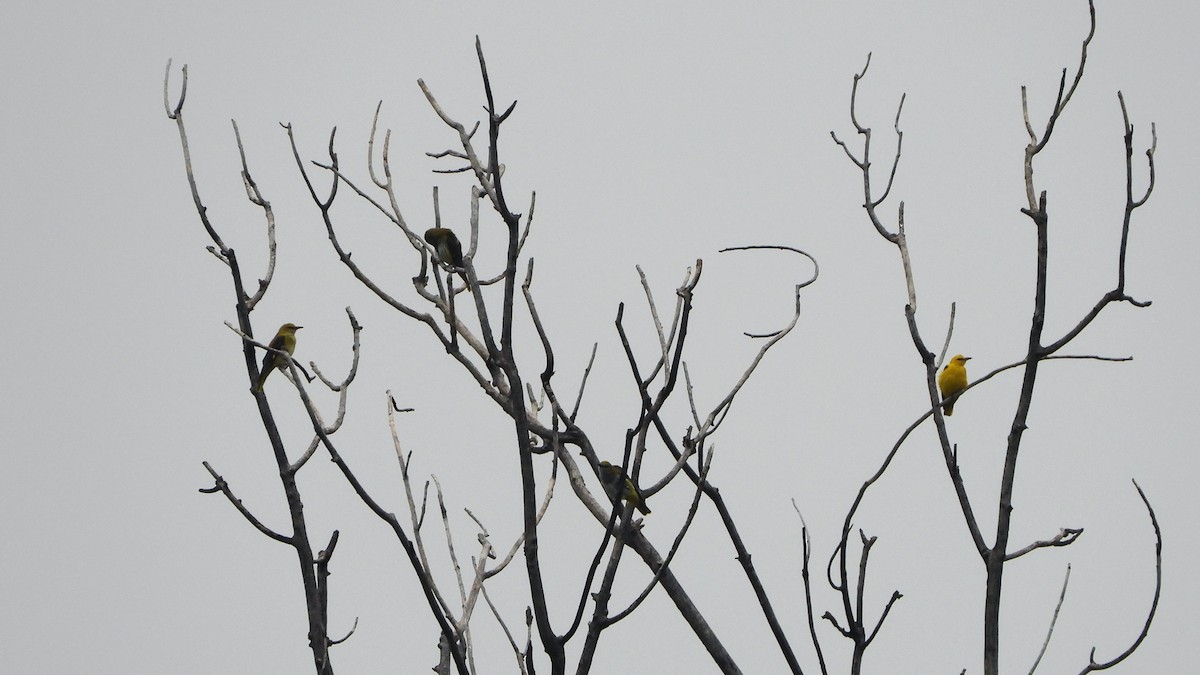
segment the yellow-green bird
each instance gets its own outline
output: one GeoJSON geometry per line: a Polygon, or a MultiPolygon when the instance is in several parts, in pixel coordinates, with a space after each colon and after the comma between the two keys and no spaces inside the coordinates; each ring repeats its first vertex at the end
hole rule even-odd
{"type": "Polygon", "coordinates": [[[646,505],[641,493],[626,475],[624,469],[620,466],[611,464],[607,461],[602,461],[599,465],[600,478],[605,491],[614,502],[623,499],[634,505],[643,515],[648,515],[652,512],[646,505]]]}
{"type": "MultiPolygon", "coordinates": [[[[461,243],[451,229],[439,227],[435,227],[427,230],[424,235],[424,240],[433,247],[438,261],[444,264],[452,266],[461,270],[464,266],[461,243]]],[[[465,273],[460,272],[464,282],[468,283],[465,273]]]]}
{"type": "MultiPolygon", "coordinates": [[[[269,344],[271,348],[286,352],[289,356],[294,354],[296,346],[296,331],[303,327],[289,322],[282,325],[275,336],[269,344]]],[[[264,356],[261,371],[256,386],[256,391],[262,391],[265,381],[272,371],[277,368],[282,369],[287,368],[288,360],[275,352],[268,351],[264,356]]]]}
{"type": "MultiPolygon", "coordinates": [[[[944,400],[964,390],[968,385],[967,374],[965,364],[971,358],[958,354],[951,358],[938,377],[937,381],[941,396],[944,400]]],[[[954,404],[949,403],[944,406],[944,412],[946,416],[952,416],[954,404]]]]}

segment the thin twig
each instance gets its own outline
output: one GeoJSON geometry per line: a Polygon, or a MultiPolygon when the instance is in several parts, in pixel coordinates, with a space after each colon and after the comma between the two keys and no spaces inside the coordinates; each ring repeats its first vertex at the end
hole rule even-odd
{"type": "Polygon", "coordinates": [[[224,494],[229,501],[249,523],[262,533],[272,539],[290,545],[294,545],[291,537],[280,534],[269,528],[260,521],[246,508],[241,499],[237,498],[223,477],[216,472],[206,460],[201,463],[214,479],[214,487],[198,489],[202,493],[209,494],[217,492],[224,494]]]}
{"type": "Polygon", "coordinates": [[[809,566],[811,555],[811,543],[807,525],[793,497],[792,502],[793,507],[801,521],[802,527],[802,563],[801,574],[805,595],[806,614],[810,635],[818,660],[822,675],[828,675],[828,673],[816,629],[815,617],[813,608],[809,566]]]}
{"type": "Polygon", "coordinates": [[[1071,567],[1068,563],[1059,598],[1057,602],[1042,646],[1034,662],[1029,671],[1029,675],[1033,675],[1041,661],[1047,649],[1052,636],[1061,609],[1064,601],[1068,586],[1070,575],[1071,567]]]}

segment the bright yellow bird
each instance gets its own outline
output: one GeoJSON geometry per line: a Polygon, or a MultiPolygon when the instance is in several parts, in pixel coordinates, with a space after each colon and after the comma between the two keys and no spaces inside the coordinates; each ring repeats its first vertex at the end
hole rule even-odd
{"type": "MultiPolygon", "coordinates": [[[[296,331],[303,327],[290,323],[286,323],[281,326],[269,345],[273,349],[281,350],[290,355],[294,354],[296,346],[296,331]]],[[[264,356],[262,366],[255,390],[261,392],[265,381],[272,371],[277,368],[284,369],[288,367],[288,360],[277,353],[268,351],[264,356]]]]}
{"type": "MultiPolygon", "coordinates": [[[[943,401],[964,390],[968,385],[967,374],[965,364],[971,358],[958,354],[951,358],[938,377],[938,385],[943,401]]],[[[952,416],[954,404],[952,402],[944,405],[944,412],[946,416],[952,416]]]]}
{"type": "Polygon", "coordinates": [[[638,489],[626,475],[624,469],[620,466],[611,464],[607,461],[602,461],[599,465],[601,482],[606,492],[614,502],[623,499],[634,505],[642,514],[647,515],[651,513],[638,489]]]}

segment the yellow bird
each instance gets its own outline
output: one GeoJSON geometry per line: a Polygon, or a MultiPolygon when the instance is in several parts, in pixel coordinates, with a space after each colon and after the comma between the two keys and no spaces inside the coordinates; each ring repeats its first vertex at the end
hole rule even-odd
{"type": "MultiPolygon", "coordinates": [[[[967,374],[965,364],[971,358],[958,354],[951,358],[938,377],[937,381],[941,396],[944,400],[964,390],[968,385],[967,374]]],[[[954,404],[952,402],[944,405],[944,412],[946,416],[952,416],[954,404]]]]}
{"type": "Polygon", "coordinates": [[[646,505],[641,493],[626,475],[624,469],[620,466],[615,465],[603,460],[599,465],[601,482],[606,492],[614,502],[623,499],[634,505],[643,515],[648,515],[652,512],[646,505]]]}
{"type": "MultiPolygon", "coordinates": [[[[284,351],[290,356],[294,353],[296,346],[296,331],[303,327],[290,323],[286,323],[281,326],[269,345],[273,349],[284,351]]],[[[261,392],[265,381],[272,371],[277,368],[286,369],[288,365],[288,360],[274,352],[268,351],[264,356],[262,366],[255,390],[261,392]]]]}
{"type": "MultiPolygon", "coordinates": [[[[439,227],[435,227],[427,230],[424,235],[424,240],[433,247],[438,261],[444,264],[461,270],[464,266],[461,243],[451,229],[439,227]]],[[[460,275],[469,288],[470,284],[464,272],[460,271],[460,275]]]]}

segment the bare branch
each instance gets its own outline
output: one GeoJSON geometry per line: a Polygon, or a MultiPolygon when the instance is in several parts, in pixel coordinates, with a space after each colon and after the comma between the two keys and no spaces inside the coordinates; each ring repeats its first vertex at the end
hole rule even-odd
{"type": "Polygon", "coordinates": [[[359,621],[359,617],[356,617],[352,626],[352,627],[346,635],[341,638],[337,639],[330,639],[328,643],[332,646],[340,644],[344,642],[350,638],[355,632],[359,621]]]}
{"type": "MultiPolygon", "coordinates": [[[[782,245],[747,245],[745,246],[728,247],[719,250],[718,253],[747,250],[782,250],[794,252],[807,258],[813,264],[813,275],[806,280],[796,285],[795,290],[797,292],[801,289],[815,282],[819,276],[820,271],[819,264],[813,256],[802,250],[793,247],[782,245]]],[[[749,337],[759,338],[772,337],[778,334],[780,330],[769,333],[762,334],[744,333],[749,337]]]]}
{"type": "MultiPolygon", "coordinates": [[[[801,289],[815,282],[819,274],[819,266],[813,256],[799,249],[787,246],[764,245],[723,248],[721,252],[742,250],[769,249],[790,251],[808,258],[814,265],[813,275],[807,280],[795,286],[793,314],[787,325],[781,329],[768,334],[760,335],[746,334],[755,338],[762,337],[768,339],[759,350],[739,379],[724,398],[715,406],[704,421],[697,427],[696,438],[698,443],[702,443],[704,439],[716,431],[730,409],[735,398],[759,365],[769,349],[789,334],[798,322],[801,310],[800,293],[801,289]]],[[[698,270],[701,262],[697,260],[698,270]]]]}
{"type": "Polygon", "coordinates": [[[1081,80],[1086,62],[1089,45],[1095,34],[1096,24],[1096,14],[1093,0],[1089,0],[1089,9],[1090,23],[1089,32],[1082,43],[1080,61],[1071,85],[1064,95],[1064,86],[1066,70],[1063,70],[1063,78],[1060,82],[1057,98],[1052,112],[1048,119],[1042,138],[1035,148],[1034,153],[1040,152],[1048,142],[1055,126],[1063,111],[1075,92],[1081,80]]]}
{"type": "Polygon", "coordinates": [[[656,587],[662,575],[666,571],[682,543],[696,515],[703,492],[702,488],[707,478],[715,452],[710,450],[700,474],[701,478],[694,492],[692,501],[684,520],[664,561],[642,591],[626,609],[611,616],[605,621],[606,625],[613,625],[632,613],[648,596],[651,591],[656,587]]]}
{"type": "Polygon", "coordinates": [[[485,600],[493,615],[501,627],[514,653],[517,663],[519,671],[522,675],[530,675],[525,665],[524,655],[516,643],[512,635],[486,590],[486,586],[481,586],[481,590],[485,600]]]}
{"type": "Polygon", "coordinates": [[[1090,27],[1089,32],[1082,44],[1079,64],[1069,90],[1065,89],[1066,69],[1063,68],[1055,103],[1048,117],[1041,139],[1037,138],[1030,121],[1026,88],[1022,86],[1021,92],[1023,118],[1030,141],[1026,147],[1024,155],[1024,173],[1028,206],[1028,212],[1038,213],[1042,211],[1036,198],[1033,176],[1033,158],[1042,151],[1049,141],[1056,124],[1079,84],[1085,68],[1088,48],[1095,33],[1096,23],[1094,0],[1089,0],[1090,27]]]}
{"type": "Polygon", "coordinates": [[[1061,609],[1064,601],[1069,581],[1071,569],[1071,567],[1068,563],[1059,598],[1056,604],[1047,632],[1046,637],[1040,650],[1029,672],[1029,675],[1035,675],[1034,674],[1044,655],[1050,641],[1061,609]]]}
{"type": "MultiPolygon", "coordinates": [[[[203,204],[198,189],[192,164],[189,145],[183,118],[182,111],[186,96],[188,77],[186,64],[182,69],[182,83],[180,97],[173,111],[168,111],[168,117],[176,122],[183,154],[185,173],[194,205],[204,227],[210,238],[221,253],[221,257],[227,259],[228,249],[216,232],[207,215],[207,207],[203,204]]],[[[171,62],[168,61],[166,76],[164,80],[164,105],[167,105],[167,81],[169,77],[171,62]]],[[[244,302],[244,295],[238,298],[238,302],[244,302]]]]}
{"type": "Polygon", "coordinates": [[[291,464],[289,470],[293,474],[299,471],[315,453],[317,449],[321,446],[320,438],[315,435],[305,450],[296,461],[291,464]]]}
{"type": "MultiPolygon", "coordinates": [[[[856,601],[849,590],[847,560],[847,541],[853,526],[853,520],[872,485],[881,478],[906,440],[925,420],[934,415],[932,407],[911,423],[899,437],[877,471],[862,484],[844,519],[839,543],[832,554],[826,569],[827,579],[831,587],[840,593],[844,613],[851,626],[861,619],[861,614],[854,611],[853,605],[856,601]],[[838,580],[833,577],[834,562],[838,563],[838,580]]],[[[980,530],[956,464],[951,456],[947,454],[952,482],[956,490],[967,526],[978,554],[986,560],[989,550],[980,530]]],[[[970,383],[967,389],[981,385],[1001,373],[1024,365],[1025,359],[996,369],[970,383]]],[[[1064,355],[1049,357],[1043,360],[1072,359],[1084,359],[1106,361],[1127,361],[1128,357],[1118,358],[1087,355],[1064,355]]],[[[848,632],[845,637],[852,637],[848,632]]]]}
{"type": "MultiPolygon", "coordinates": [[[[712,658],[714,663],[725,673],[737,673],[741,672],[723,644],[689,596],[684,588],[668,569],[659,581],[661,586],[712,658]]],[[[578,466],[569,452],[561,448],[557,451],[559,458],[570,477],[570,485],[576,495],[601,526],[608,530],[611,515],[607,498],[603,505],[588,490],[578,466]]],[[[663,559],[648,540],[638,530],[626,532],[628,539],[626,544],[638,554],[650,570],[655,571],[661,566],[663,559]]],[[[585,434],[577,438],[582,452],[591,461],[595,461],[596,454],[585,434]]]]}
{"type": "MultiPolygon", "coordinates": [[[[642,409],[638,425],[627,434],[626,458],[629,457],[630,434],[640,434],[652,423],[660,439],[676,459],[677,466],[681,465],[690,480],[703,484],[703,490],[716,507],[737,554],[737,558],[758,599],[760,606],[781,651],[791,665],[796,662],[785,632],[779,624],[773,608],[730,513],[719,491],[707,481],[702,481],[699,475],[682,461],[684,455],[698,448],[703,439],[695,443],[688,441],[684,454],[678,450],[659,414],[660,409],[673,390],[677,377],[680,354],[686,341],[693,292],[702,271],[702,262],[698,260],[694,277],[677,291],[684,300],[679,326],[679,335],[675,342],[676,353],[672,360],[672,366],[660,391],[652,401],[646,387],[646,381],[642,378],[623,326],[623,302],[619,307],[616,324],[623,347],[642,401],[642,409]]],[[[763,347],[768,348],[784,335],[786,330],[763,347]]],[[[638,442],[639,451],[644,448],[644,442],[638,442]]],[[[637,477],[635,457],[633,477],[637,477]]],[[[729,397],[723,405],[728,406],[729,397]]],[[[763,353],[760,349],[759,360],[763,353]]],[[[628,466],[628,460],[622,465],[628,466]]]]}
{"type": "Polygon", "coordinates": [[[163,90],[163,97],[164,109],[169,119],[177,120],[185,101],[187,89],[187,67],[185,64],[182,69],[182,84],[179,98],[176,105],[172,108],[169,103],[169,80],[172,64],[172,59],[168,59],[165,70],[163,90]]]}
{"type": "Polygon", "coordinates": [[[898,233],[895,239],[895,243],[899,250],[906,283],[908,298],[908,304],[912,313],[916,313],[917,305],[915,283],[907,241],[905,229],[904,202],[900,201],[898,211],[898,233]]]}
{"type": "MultiPolygon", "coordinates": [[[[351,324],[353,340],[352,347],[352,361],[346,377],[341,383],[335,383],[325,377],[314,361],[309,363],[316,375],[331,391],[344,393],[351,382],[355,379],[359,362],[361,325],[359,325],[351,307],[347,306],[345,309],[351,324]]],[[[340,407],[339,418],[344,415],[344,396],[340,407]]]]}
{"type": "MultiPolygon", "coordinates": [[[[346,310],[351,325],[353,337],[352,350],[352,363],[346,378],[342,383],[336,384],[327,379],[313,360],[309,364],[318,379],[331,390],[339,393],[337,414],[335,420],[330,424],[324,426],[325,434],[332,434],[338,431],[345,419],[347,399],[349,385],[356,376],[359,358],[360,346],[360,334],[362,329],[349,305],[346,310]]],[[[290,470],[294,474],[307,463],[321,443],[319,436],[314,436],[305,452],[291,465],[290,470]]]]}
{"type": "Polygon", "coordinates": [[[1095,661],[1096,647],[1092,648],[1089,658],[1089,665],[1080,671],[1080,675],[1085,675],[1090,672],[1108,669],[1120,663],[1130,656],[1140,645],[1147,635],[1155,615],[1161,594],[1162,584],[1162,534],[1154,510],[1144,492],[1134,479],[1133,483],[1148,512],[1154,530],[1156,541],[1155,551],[1156,569],[1156,581],[1153,599],[1143,627],[1134,641],[1126,650],[1111,660],[1101,663],[1095,661]]]}
{"type": "Polygon", "coordinates": [[[892,595],[887,602],[875,627],[866,639],[865,644],[868,645],[874,640],[877,634],[895,602],[902,598],[903,594],[898,591],[893,591],[892,595]]]}
{"type": "MultiPolygon", "coordinates": [[[[413,535],[413,543],[405,544],[405,549],[415,548],[415,552],[419,570],[418,574],[423,576],[429,590],[442,614],[448,617],[453,615],[435,580],[429,572],[431,568],[421,534],[421,526],[424,516],[424,498],[420,511],[416,506],[409,474],[409,464],[404,457],[393,412],[394,405],[389,404],[387,410],[387,419],[395,453],[401,466],[401,477],[405,492],[413,535]]],[[[401,530],[398,535],[403,536],[402,544],[408,540],[401,530]]],[[[399,529],[398,521],[392,528],[399,529]]],[[[390,390],[387,397],[392,402],[390,390]]]]}
{"type": "Polygon", "coordinates": [[[433,110],[445,124],[453,129],[458,135],[464,150],[465,157],[463,157],[468,163],[468,167],[462,170],[468,169],[473,172],[479,185],[483,188],[493,202],[497,201],[494,187],[483,164],[475,152],[471,139],[474,131],[468,134],[464,126],[460,123],[454,120],[444,111],[422,79],[418,79],[417,83],[433,110]]]}
{"type": "Polygon", "coordinates": [[[906,98],[906,94],[902,93],[897,109],[894,124],[894,129],[897,138],[896,145],[896,152],[894,157],[887,184],[883,193],[874,203],[875,207],[885,201],[892,188],[900,159],[901,158],[903,133],[899,126],[900,119],[904,102],[906,98]]]}
{"type": "Polygon", "coordinates": [[[677,296],[676,313],[672,321],[672,333],[671,338],[667,337],[658,313],[652,290],[641,266],[636,264],[635,268],[638,274],[656,332],[661,352],[661,358],[645,379],[646,384],[653,381],[660,369],[670,369],[670,346],[674,339],[679,315],[679,309],[682,299],[677,296]]]}
{"type": "MultiPolygon", "coordinates": [[[[348,639],[354,632],[357,626],[357,617],[351,630],[343,637],[336,641],[330,640],[327,633],[328,621],[328,588],[329,566],[341,533],[335,529],[332,533],[326,548],[319,552],[314,561],[316,574],[317,588],[321,610],[321,624],[326,627],[326,642],[330,645],[341,643],[348,639]]],[[[318,665],[318,672],[325,672],[331,669],[326,653],[324,663],[318,665]]]]}
{"type": "Polygon", "coordinates": [[[253,515],[244,505],[241,499],[236,497],[227,483],[211,466],[208,462],[204,460],[202,464],[214,479],[214,487],[199,489],[201,493],[211,494],[217,492],[223,493],[230,502],[246,519],[252,525],[262,533],[272,539],[290,545],[294,545],[293,538],[278,533],[266,526],[253,515]]]}
{"type": "MultiPolygon", "coordinates": [[[[552,459],[550,476],[547,481],[541,504],[535,516],[536,521],[539,525],[547,512],[554,494],[557,478],[558,467],[561,455],[556,453],[552,459]]],[[[501,572],[512,560],[521,545],[526,540],[523,532],[514,542],[508,554],[496,567],[486,571],[484,579],[490,578],[501,572]]]]}
{"type": "Polygon", "coordinates": [[[940,371],[945,360],[953,333],[955,323],[956,311],[956,303],[952,301],[950,309],[950,314],[947,326],[947,334],[942,349],[934,366],[934,371],[940,371]]]}
{"type": "Polygon", "coordinates": [[[805,600],[806,614],[811,638],[818,660],[822,675],[828,675],[828,673],[816,629],[815,617],[813,608],[809,564],[811,556],[811,543],[807,525],[793,497],[792,502],[793,507],[801,521],[802,527],[802,542],[803,546],[801,575],[805,594],[805,600]]]}
{"type": "Polygon", "coordinates": [[[852,637],[851,633],[842,627],[834,616],[829,612],[827,611],[820,617],[830,622],[834,627],[840,633],[845,637],[850,638],[852,637]]]}
{"type": "Polygon", "coordinates": [[[1126,174],[1126,202],[1123,219],[1120,251],[1118,259],[1118,279],[1116,291],[1121,293],[1123,299],[1138,307],[1150,306],[1150,301],[1138,302],[1124,293],[1125,283],[1126,255],[1129,232],[1133,211],[1143,205],[1152,193],[1155,183],[1155,170],[1154,155],[1157,143],[1156,126],[1151,123],[1151,145],[1146,151],[1149,177],[1146,189],[1141,198],[1135,199],[1133,195],[1132,177],[1133,169],[1132,159],[1133,149],[1133,127],[1129,120],[1123,94],[1118,91],[1118,97],[1123,118],[1126,174]]]}
{"type": "Polygon", "coordinates": [[[887,185],[883,194],[875,198],[872,193],[870,168],[871,164],[870,152],[871,148],[872,130],[859,122],[857,115],[857,97],[859,82],[865,76],[872,56],[868,54],[867,61],[862,71],[854,76],[850,101],[850,116],[857,133],[863,137],[862,159],[856,158],[847,145],[832,131],[831,136],[861,172],[863,179],[864,208],[869,218],[879,234],[892,243],[896,244],[900,235],[889,232],[880,221],[876,210],[890,194],[902,152],[902,140],[903,134],[899,126],[899,121],[905,99],[903,94],[898,105],[893,127],[897,135],[896,150],[887,185]]]}
{"type": "Polygon", "coordinates": [[[448,513],[445,505],[443,491],[439,480],[435,474],[431,476],[435,487],[436,499],[443,526],[447,549],[457,582],[461,601],[464,607],[464,612],[457,625],[459,631],[465,630],[469,622],[470,612],[466,611],[467,597],[460,565],[453,542],[453,537],[448,519],[448,513]]]}
{"type": "Polygon", "coordinates": [[[275,222],[274,213],[270,203],[263,197],[251,175],[248,167],[243,144],[236,121],[231,120],[235,135],[236,143],[242,167],[241,175],[248,199],[252,203],[263,209],[267,227],[268,265],[266,274],[259,282],[259,289],[254,296],[246,301],[247,309],[252,310],[262,298],[273,277],[276,264],[276,253],[275,222]]]}
{"type": "Polygon", "coordinates": [[[569,416],[569,422],[574,423],[578,414],[586,384],[596,357],[598,343],[594,342],[590,357],[584,371],[575,403],[569,416]]]}
{"type": "Polygon", "coordinates": [[[1071,544],[1084,532],[1083,528],[1062,528],[1057,535],[1050,539],[1037,541],[1017,551],[1006,554],[1006,560],[1012,560],[1020,557],[1034,550],[1049,547],[1063,547],[1071,544]]]}
{"type": "Polygon", "coordinates": [[[526,225],[520,237],[518,244],[518,251],[523,251],[526,240],[530,233],[532,225],[536,203],[536,191],[531,191],[531,196],[529,210],[526,219],[526,225]]]}
{"type": "MultiPolygon", "coordinates": [[[[450,353],[471,375],[485,392],[503,406],[507,406],[507,388],[499,372],[493,370],[491,378],[485,376],[463,351],[452,349],[452,339],[443,332],[439,322],[430,314],[418,311],[397,300],[371,280],[342,247],[334,229],[327,205],[320,201],[310,187],[310,194],[320,209],[330,241],[339,258],[357,279],[387,304],[404,314],[425,324],[450,353]]],[[[475,353],[487,363],[489,351],[485,345],[460,321],[454,325],[453,335],[462,335],[475,353]]],[[[447,304],[418,288],[423,298],[435,304],[444,316],[451,317],[451,309],[447,304]]],[[[307,184],[307,175],[299,155],[290,126],[287,129],[295,160],[307,184]]],[[[335,182],[344,181],[363,197],[370,199],[343,177],[334,161],[328,168],[336,177],[335,182]]],[[[372,200],[378,209],[386,213],[382,206],[372,200]]],[[[399,219],[394,219],[396,223],[404,227],[399,219]]]]}

